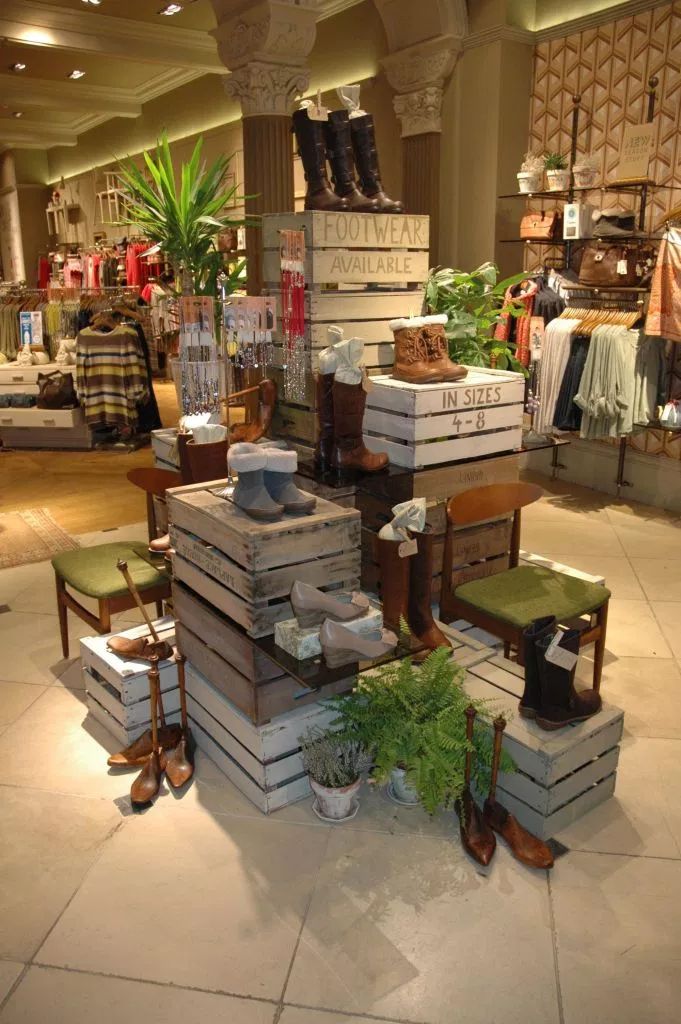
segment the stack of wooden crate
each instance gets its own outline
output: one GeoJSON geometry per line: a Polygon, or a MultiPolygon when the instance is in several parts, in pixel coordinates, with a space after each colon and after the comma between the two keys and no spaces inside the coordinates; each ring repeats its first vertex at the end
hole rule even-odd
{"type": "MultiPolygon", "coordinates": [[[[333,324],[342,328],[346,338],[357,336],[365,341],[364,363],[370,372],[377,372],[393,365],[393,337],[388,325],[390,319],[420,314],[423,302],[422,287],[428,275],[429,217],[405,215],[305,212],[296,214],[273,214],[263,216],[264,260],[264,278],[268,292],[278,296],[280,276],[280,231],[285,230],[304,230],[306,246],[305,354],[308,373],[306,393],[297,403],[284,398],[283,372],[276,369],[268,372],[278,383],[280,395],[274,425],[274,435],[289,439],[304,450],[315,444],[317,429],[313,374],[317,370],[319,352],[328,346],[328,327],[333,324]]],[[[279,303],[275,366],[282,366],[285,360],[279,303]]]]}

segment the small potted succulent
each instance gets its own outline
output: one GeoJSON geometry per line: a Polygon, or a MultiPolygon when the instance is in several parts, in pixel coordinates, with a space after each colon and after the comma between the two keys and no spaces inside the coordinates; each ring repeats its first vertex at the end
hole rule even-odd
{"type": "Polygon", "coordinates": [[[559,153],[553,152],[545,154],[544,161],[544,165],[549,191],[566,191],[570,185],[570,171],[566,157],[559,153]]]}
{"type": "Polygon", "coordinates": [[[575,187],[589,187],[593,185],[596,179],[599,164],[597,158],[592,154],[588,154],[578,160],[574,165],[573,170],[575,187]]]}
{"type": "Polygon", "coordinates": [[[313,809],[320,819],[331,821],[340,821],[355,817],[359,804],[358,791],[361,784],[361,773],[369,768],[370,761],[362,744],[355,738],[344,736],[333,730],[323,730],[316,728],[307,731],[300,739],[303,765],[309,776],[311,788],[315,794],[313,809]]]}
{"type": "Polygon", "coordinates": [[[520,171],[517,174],[519,192],[525,194],[541,191],[543,181],[544,163],[544,159],[541,155],[528,151],[525,155],[520,171]]]}

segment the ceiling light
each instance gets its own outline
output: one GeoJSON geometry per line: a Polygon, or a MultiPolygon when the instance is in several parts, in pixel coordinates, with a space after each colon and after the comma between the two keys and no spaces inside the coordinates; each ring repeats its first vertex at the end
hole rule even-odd
{"type": "Polygon", "coordinates": [[[88,4],[94,6],[98,6],[101,4],[102,0],[82,0],[83,3],[88,4]]]}
{"type": "Polygon", "coordinates": [[[20,72],[26,70],[27,66],[24,62],[17,62],[9,66],[10,70],[16,72],[20,72]]]}
{"type": "Polygon", "coordinates": [[[86,73],[85,71],[77,69],[73,69],[66,77],[70,79],[75,80],[82,78],[86,73]]]}
{"type": "Polygon", "coordinates": [[[176,14],[182,11],[184,5],[177,3],[169,3],[157,13],[160,15],[171,16],[176,14]]]}
{"type": "Polygon", "coordinates": [[[12,113],[12,117],[15,118],[19,118],[23,117],[23,112],[21,111],[13,111],[12,113]]]}

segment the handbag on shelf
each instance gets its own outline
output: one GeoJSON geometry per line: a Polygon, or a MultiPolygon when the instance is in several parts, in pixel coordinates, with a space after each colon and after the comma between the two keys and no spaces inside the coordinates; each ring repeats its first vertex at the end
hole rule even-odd
{"type": "Polygon", "coordinates": [[[57,370],[47,374],[39,372],[37,380],[39,391],[37,399],[37,407],[43,409],[61,409],[77,407],[78,402],[72,374],[62,372],[57,370]]]}
{"type": "Polygon", "coordinates": [[[556,209],[547,209],[536,211],[531,211],[523,215],[520,225],[520,239],[527,241],[556,241],[562,239],[562,229],[563,219],[561,213],[556,209]]]}
{"type": "Polygon", "coordinates": [[[579,284],[596,287],[634,287],[640,284],[643,279],[645,268],[645,258],[641,256],[637,249],[620,243],[587,244],[584,248],[579,273],[579,284]]]}

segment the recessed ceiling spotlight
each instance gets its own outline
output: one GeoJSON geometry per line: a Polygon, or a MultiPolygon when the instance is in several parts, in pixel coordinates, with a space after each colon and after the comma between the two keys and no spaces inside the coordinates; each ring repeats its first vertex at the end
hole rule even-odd
{"type": "Polygon", "coordinates": [[[12,117],[17,119],[23,117],[23,112],[21,111],[13,111],[12,113],[12,117]]]}
{"type": "Polygon", "coordinates": [[[82,78],[86,73],[85,71],[77,69],[73,69],[66,77],[70,79],[75,80],[82,78]]]}
{"type": "Polygon", "coordinates": [[[24,62],[17,62],[9,66],[10,70],[14,72],[20,72],[26,70],[27,66],[24,62]]]}
{"type": "Polygon", "coordinates": [[[157,12],[159,15],[170,16],[174,15],[182,11],[184,5],[177,3],[170,3],[157,12]]]}
{"type": "Polygon", "coordinates": [[[82,0],[83,3],[88,4],[94,6],[98,6],[101,4],[102,0],[82,0]]]}

